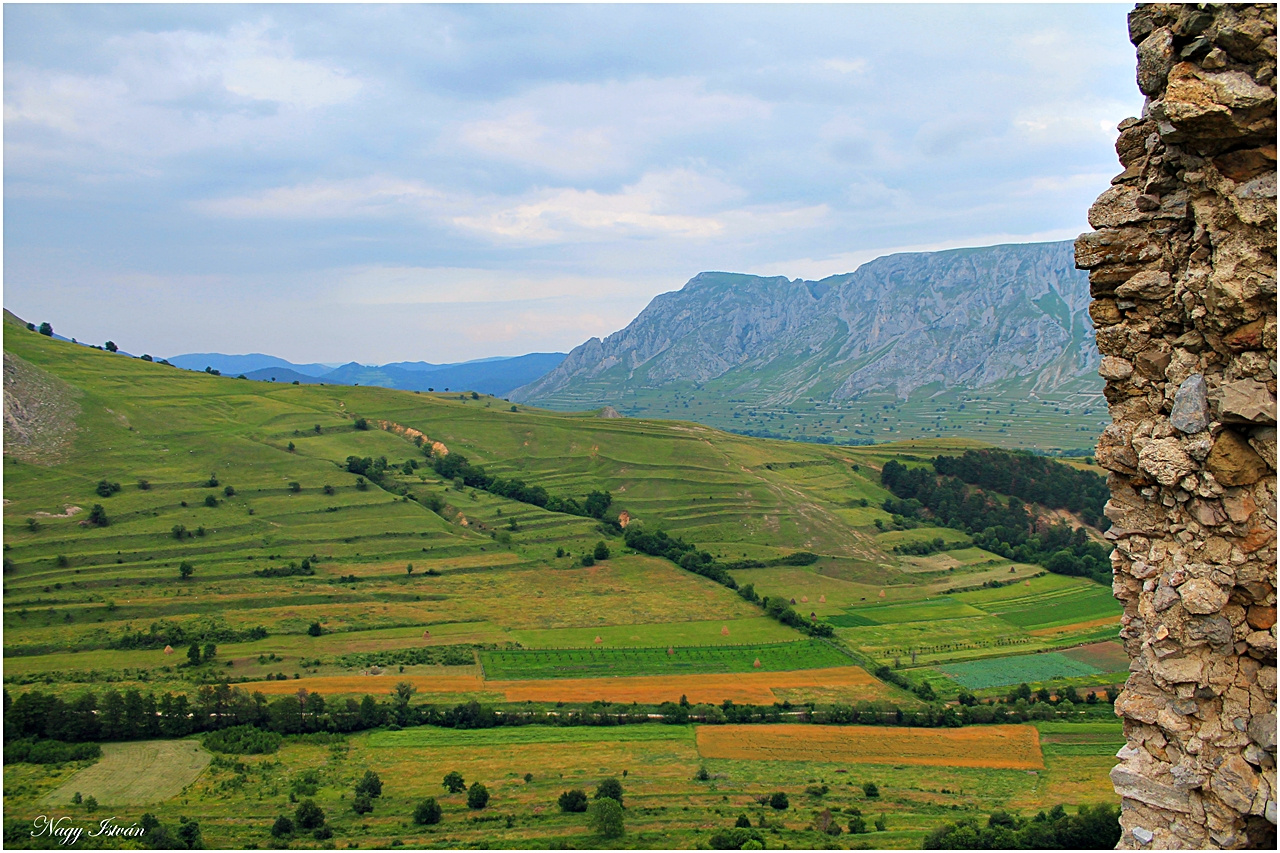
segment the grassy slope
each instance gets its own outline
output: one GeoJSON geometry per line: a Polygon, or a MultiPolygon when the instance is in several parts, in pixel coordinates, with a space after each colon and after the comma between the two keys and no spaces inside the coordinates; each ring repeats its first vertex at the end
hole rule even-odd
{"type": "MultiPolygon", "coordinates": [[[[951,438],[854,449],[741,438],[691,423],[613,419],[511,407],[499,400],[367,388],[275,385],[195,374],[57,342],[6,324],[5,349],[68,384],[79,408],[73,442],[56,465],[30,464],[5,455],[4,543],[16,569],[5,574],[6,687],[14,692],[43,679],[62,692],[141,683],[148,689],[186,689],[196,674],[158,652],[100,649],[104,637],[163,618],[268,627],[267,639],[220,646],[221,673],[234,678],[262,679],[269,673],[356,674],[334,663],[344,653],[434,644],[517,641],[528,647],[582,646],[599,634],[611,645],[714,644],[726,625],[733,644],[801,639],[725,589],[653,558],[621,555],[585,570],[575,560],[603,536],[594,523],[444,484],[427,467],[396,478],[422,499],[435,495],[448,503],[442,515],[374,487],[362,491],[340,466],[348,454],[422,459],[413,443],[389,431],[353,429],[353,415],[414,427],[504,476],[518,476],[569,496],[606,488],[635,519],[671,530],[727,558],[772,556],[804,548],[824,555],[814,566],[739,571],[737,578],[824,615],[868,613],[870,626],[840,628],[842,639],[886,661],[924,629],[933,643],[1019,637],[1039,648],[1060,648],[1091,637],[1096,628],[1031,635],[1049,622],[1030,615],[1041,589],[1055,605],[1076,595],[1082,617],[1095,609],[1087,581],[1042,577],[1025,586],[947,594],[948,589],[1010,579],[1008,565],[975,548],[901,560],[887,550],[902,541],[955,534],[933,528],[881,535],[877,468],[890,457],[919,461],[972,444],[951,438]],[[320,561],[314,577],[263,579],[251,572],[314,554],[320,561]],[[79,525],[94,502],[103,504],[113,523],[101,529],[79,525]],[[105,499],[93,493],[99,478],[121,483],[123,491],[105,499]],[[176,523],[207,534],[179,541],[169,532],[176,523]],[[197,566],[194,578],[179,582],[176,566],[185,559],[197,566]],[[314,618],[330,632],[316,639],[305,633],[314,618]],[[213,471],[221,482],[215,490],[204,485],[213,471]]],[[[710,763],[733,799],[699,795],[688,781],[700,759],[684,754],[655,786],[650,817],[637,820],[633,843],[652,846],[693,843],[704,826],[732,821],[750,791],[783,784],[796,793],[812,770],[748,762],[710,763]]],[[[236,820],[251,796],[268,824],[287,792],[282,775],[318,763],[339,777],[378,760],[359,737],[341,760],[322,747],[289,747],[284,767],[252,773],[242,796],[228,771],[211,769],[201,780],[212,840],[239,844],[260,838],[236,820]]],[[[877,768],[876,776],[903,788],[891,807],[904,815],[902,832],[874,839],[883,846],[909,846],[935,821],[936,786],[921,787],[914,772],[877,768]]],[[[990,789],[965,803],[1052,803],[1049,787],[1027,792],[1025,774],[955,770],[953,789],[990,789]]],[[[563,783],[550,777],[564,749],[529,753],[520,760],[540,781],[511,801],[518,816],[555,797],[563,783]]],[[[6,803],[32,803],[66,780],[66,772],[23,766],[6,775],[6,803]]],[[[566,771],[588,784],[601,767],[636,769],[650,759],[616,738],[566,771]]],[[[927,654],[906,675],[955,690],[929,663],[1008,653],[1002,645],[927,654]]],[[[566,819],[535,826],[522,818],[502,843],[537,843],[582,832],[566,819]]],[[[460,813],[447,829],[421,842],[454,846],[489,842],[493,824],[466,825],[460,813]]],[[[387,764],[404,801],[433,791],[387,764]]],[[[492,764],[466,765],[467,774],[506,785],[497,749],[492,764]]],[[[393,827],[379,818],[368,836],[353,826],[354,837],[373,843],[393,827]]],[[[446,751],[413,756],[434,766],[464,759],[446,751]]],[[[1084,771],[1072,790],[1105,790],[1105,769],[1096,784],[1084,771]]],[[[342,810],[337,786],[321,797],[334,815],[342,810]]],[[[807,809],[786,822],[800,834],[810,817],[807,809]]],[[[162,810],[170,819],[193,808],[173,801],[162,810]]],[[[410,666],[406,674],[432,677],[440,668],[410,666]]],[[[1013,578],[1031,577],[1037,568],[1017,565],[1013,578]]],[[[814,838],[796,834],[789,842],[809,847],[814,838]]],[[[475,667],[449,667],[448,674],[476,673],[475,667]]]]}

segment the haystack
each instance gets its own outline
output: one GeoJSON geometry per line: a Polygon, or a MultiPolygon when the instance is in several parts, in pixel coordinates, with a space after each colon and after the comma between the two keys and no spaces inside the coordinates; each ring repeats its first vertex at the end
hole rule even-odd
{"type": "Polygon", "coordinates": [[[728,626],[724,625],[721,630],[721,634],[724,636],[729,636],[730,630],[728,626]]]}
{"type": "Polygon", "coordinates": [[[819,603],[826,603],[826,598],[825,594],[819,596],[819,603]]]}
{"type": "Polygon", "coordinates": [[[171,655],[175,652],[171,645],[167,645],[162,652],[166,655],[171,655]]]}
{"type": "Polygon", "coordinates": [[[603,640],[601,636],[596,636],[594,639],[594,643],[597,644],[602,644],[603,640]]]}
{"type": "Polygon", "coordinates": [[[754,660],[753,667],[756,668],[760,668],[762,665],[760,659],[759,660],[758,658],[754,660]]]}

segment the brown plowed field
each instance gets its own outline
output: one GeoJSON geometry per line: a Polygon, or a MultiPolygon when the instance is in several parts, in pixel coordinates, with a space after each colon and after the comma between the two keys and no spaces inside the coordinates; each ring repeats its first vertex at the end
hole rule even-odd
{"type": "Polygon", "coordinates": [[[697,746],[702,757],[747,760],[772,760],[993,768],[998,769],[1045,769],[1037,732],[1031,725],[993,725],[951,729],[784,724],[765,726],[731,725],[698,727],[697,746]]]}
{"type": "Polygon", "coordinates": [[[422,694],[458,694],[475,693],[502,694],[508,702],[604,701],[656,703],[679,700],[683,694],[691,703],[720,703],[727,699],[738,703],[772,705],[778,699],[772,688],[787,689],[813,688],[844,695],[845,701],[868,700],[888,697],[888,689],[859,666],[780,672],[771,672],[505,681],[487,681],[475,676],[432,676],[388,674],[380,676],[319,676],[301,679],[247,683],[238,686],[270,695],[292,694],[301,689],[327,694],[383,694],[392,692],[397,682],[408,681],[422,694]]]}

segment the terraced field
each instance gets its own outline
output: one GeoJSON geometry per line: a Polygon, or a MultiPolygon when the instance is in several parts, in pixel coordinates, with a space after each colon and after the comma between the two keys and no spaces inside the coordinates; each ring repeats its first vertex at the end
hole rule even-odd
{"type": "MultiPolygon", "coordinates": [[[[419,394],[378,388],[275,385],[187,372],[42,337],[6,322],[5,349],[40,372],[18,371],[6,394],[48,397],[65,424],[35,429],[22,454],[5,453],[5,686],[11,698],[36,689],[71,699],[111,691],[191,694],[223,681],[267,697],[387,698],[402,682],[416,688],[412,703],[445,706],[472,701],[565,714],[592,704],[724,703],[805,708],[880,702],[910,710],[922,704],[912,693],[869,675],[877,663],[893,665],[912,685],[927,680],[948,700],[962,687],[944,667],[1043,650],[1096,672],[1063,683],[1105,679],[1118,612],[1105,588],[1002,560],[937,527],[893,531],[877,472],[889,457],[918,462],[972,445],[951,438],[858,448],[743,438],[698,424],[542,411],[471,394],[419,394]],[[629,551],[617,530],[597,519],[549,511],[441,478],[422,448],[461,455],[493,474],[578,500],[595,490],[612,494],[611,515],[682,537],[722,561],[767,561],[803,550],[819,555],[811,565],[733,569],[735,582],[837,626],[832,641],[814,641],[728,588],[663,559],[629,551]],[[380,480],[348,471],[347,457],[387,459],[380,480]],[[892,549],[938,538],[956,548],[913,558],[892,549]],[[582,565],[602,542],[611,556],[582,565]]],[[[174,748],[111,744],[98,764],[6,766],[5,816],[25,820],[90,789],[152,811],[168,823],[198,814],[207,846],[269,845],[268,826],[285,810],[298,773],[319,770],[318,798],[346,846],[598,845],[577,816],[560,814],[554,803],[563,790],[628,770],[628,845],[658,847],[705,844],[709,827],[728,826],[762,794],[785,787],[804,808],[780,817],[775,846],[810,847],[827,840],[813,832],[807,761],[703,755],[692,727],[651,725],[595,729],[418,730],[287,741],[275,756],[226,758],[204,768],[194,740],[164,741],[174,748]],[[474,816],[437,781],[452,767],[491,786],[493,809],[474,816]],[[388,791],[370,816],[350,812],[350,785],[370,767],[382,774],[388,791]],[[439,795],[447,816],[437,829],[405,828],[414,803],[439,795]],[[705,763],[712,779],[692,778],[705,763]]],[[[869,741],[917,737],[902,728],[860,733],[861,759],[844,740],[827,744],[842,761],[873,769],[892,819],[876,845],[909,848],[944,817],[939,801],[978,812],[1000,804],[1054,805],[1026,770],[975,765],[948,739],[909,747],[920,763],[889,762],[869,741]]],[[[1058,762],[1078,762],[1061,788],[1079,802],[1109,788],[1099,756],[1045,753],[1045,778],[1059,779],[1058,762]]],[[[835,805],[865,804],[857,786],[828,761],[821,769],[835,805]]],[[[785,736],[786,725],[758,730],[785,736]]]]}

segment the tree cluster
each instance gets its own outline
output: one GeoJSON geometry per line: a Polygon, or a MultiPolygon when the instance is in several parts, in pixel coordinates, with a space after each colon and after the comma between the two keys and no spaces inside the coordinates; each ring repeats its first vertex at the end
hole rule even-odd
{"type": "Polygon", "coordinates": [[[954,824],[947,824],[932,831],[924,838],[923,849],[1060,849],[1064,850],[1113,849],[1120,841],[1119,806],[1108,804],[1082,805],[1077,815],[1068,815],[1062,805],[1054,806],[1047,814],[1041,811],[1032,818],[1026,819],[1001,811],[993,812],[984,824],[973,818],[964,819],[954,824]]]}
{"type": "Polygon", "coordinates": [[[1082,526],[1073,529],[1062,523],[1046,524],[1016,496],[1007,498],[967,485],[959,477],[941,476],[926,468],[908,468],[895,460],[888,460],[881,471],[881,483],[897,497],[884,500],[883,508],[892,515],[926,520],[969,533],[977,546],[1011,560],[1038,564],[1057,574],[1084,576],[1109,584],[1111,575],[1109,549],[1090,540],[1082,526]]]}
{"type": "MultiPolygon", "coordinates": [[[[597,519],[616,525],[616,519],[605,518],[612,503],[611,493],[592,490],[581,502],[575,498],[550,495],[541,485],[530,485],[519,479],[505,480],[490,476],[482,466],[471,464],[463,454],[452,452],[447,454],[433,456],[432,468],[446,480],[462,481],[464,486],[481,490],[499,496],[540,507],[550,511],[597,519]]],[[[430,451],[424,446],[424,452],[430,451]]]]}
{"type": "Polygon", "coordinates": [[[1097,527],[1103,518],[1103,509],[1109,497],[1109,489],[1104,478],[1091,472],[1074,468],[1049,458],[1028,453],[992,449],[966,450],[962,456],[939,456],[932,461],[938,474],[957,477],[967,483],[1049,507],[1063,509],[1080,514],[1086,524],[1097,527]]]}

